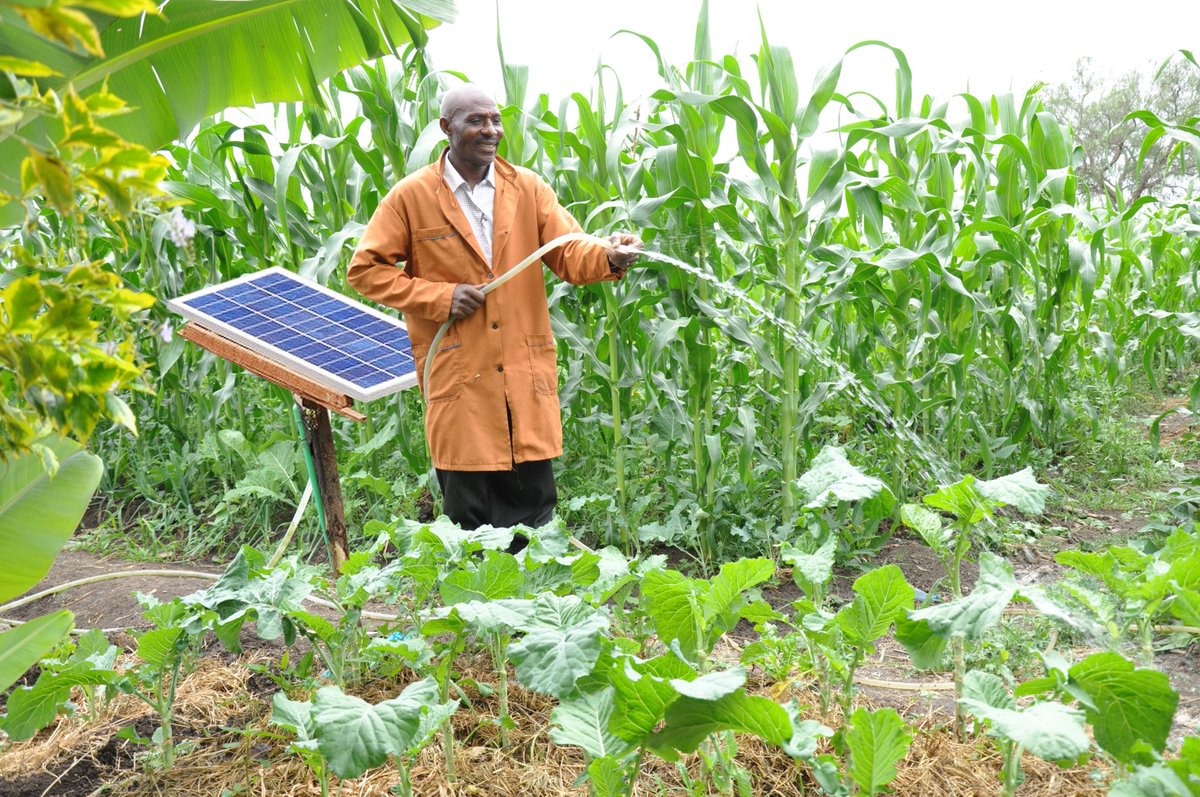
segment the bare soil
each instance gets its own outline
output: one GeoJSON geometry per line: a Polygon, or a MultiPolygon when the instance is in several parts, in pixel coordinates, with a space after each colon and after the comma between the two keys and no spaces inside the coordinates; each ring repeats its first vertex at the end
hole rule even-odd
{"type": "MultiPolygon", "coordinates": [[[[142,610],[133,596],[134,592],[151,595],[164,602],[206,588],[212,584],[212,580],[191,577],[149,576],[138,575],[79,587],[44,598],[6,613],[5,617],[18,620],[28,620],[57,610],[68,609],[74,614],[77,628],[128,628],[143,629],[149,626],[142,616],[142,610]]],[[[210,567],[199,567],[186,563],[155,563],[127,562],[115,557],[101,557],[87,552],[67,550],[59,555],[45,579],[27,594],[34,593],[75,580],[116,572],[131,572],[143,570],[193,571],[221,573],[210,567]]]]}

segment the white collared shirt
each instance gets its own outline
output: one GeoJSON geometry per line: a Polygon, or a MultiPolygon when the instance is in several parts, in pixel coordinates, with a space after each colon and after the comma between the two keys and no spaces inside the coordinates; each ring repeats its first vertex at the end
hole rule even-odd
{"type": "Polygon", "coordinates": [[[444,168],[444,180],[459,202],[484,255],[485,260],[490,269],[492,262],[493,215],[495,188],[492,178],[492,169],[490,165],[482,180],[472,190],[466,181],[455,168],[447,155],[443,160],[444,168]]]}

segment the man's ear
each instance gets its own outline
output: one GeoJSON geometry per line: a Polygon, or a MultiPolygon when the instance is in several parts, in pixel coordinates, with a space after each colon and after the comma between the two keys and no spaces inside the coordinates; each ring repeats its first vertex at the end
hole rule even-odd
{"type": "Polygon", "coordinates": [[[445,135],[449,136],[451,131],[450,128],[450,120],[442,116],[439,120],[439,124],[440,128],[445,135]]]}

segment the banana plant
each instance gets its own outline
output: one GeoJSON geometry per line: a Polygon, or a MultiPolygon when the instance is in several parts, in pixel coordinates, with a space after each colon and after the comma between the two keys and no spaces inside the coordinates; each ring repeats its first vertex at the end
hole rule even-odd
{"type": "MultiPolygon", "coordinates": [[[[163,15],[150,3],[113,2],[93,2],[89,7],[114,14],[94,21],[71,9],[27,7],[7,2],[0,6],[3,25],[0,43],[6,53],[36,60],[48,68],[41,78],[49,89],[69,84],[84,95],[105,85],[135,110],[114,125],[114,131],[131,141],[154,149],[184,136],[203,119],[232,106],[245,106],[264,101],[305,101],[321,105],[320,83],[331,75],[394,50],[409,40],[424,46],[427,28],[454,18],[454,5],[448,0],[421,1],[419,14],[396,2],[369,0],[330,7],[317,2],[262,0],[250,6],[225,3],[184,2],[163,15]],[[79,41],[49,42],[38,32],[58,27],[81,30],[79,41]],[[264,52],[295,57],[264,57],[264,52]]],[[[19,194],[16,167],[22,163],[26,143],[43,144],[45,124],[32,117],[0,139],[0,153],[7,170],[0,174],[0,187],[8,196],[19,194]]]]}

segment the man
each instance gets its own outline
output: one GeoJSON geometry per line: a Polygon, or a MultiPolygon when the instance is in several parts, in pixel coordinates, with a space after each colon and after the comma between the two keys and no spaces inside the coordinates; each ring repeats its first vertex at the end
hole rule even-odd
{"type": "MultiPolygon", "coordinates": [[[[448,92],[442,102],[440,125],[450,144],[438,162],[405,177],[384,198],[368,225],[349,267],[348,282],[367,298],[402,311],[408,326],[418,375],[422,375],[428,347],[439,326],[450,317],[457,320],[440,344],[427,384],[420,385],[426,400],[426,435],[443,496],[444,513],[465,528],[524,525],[536,527],[550,521],[557,498],[550,460],[562,454],[562,433],[557,391],[556,353],[541,269],[531,266],[485,298],[480,289],[516,265],[540,246],[580,227],[538,176],[495,156],[502,134],[500,113],[493,98],[475,86],[464,86],[448,92]]],[[[636,260],[641,241],[629,234],[615,234],[608,239],[620,249],[609,249],[585,242],[573,242],[552,250],[543,260],[559,278],[580,285],[620,279],[636,260]]]]}

